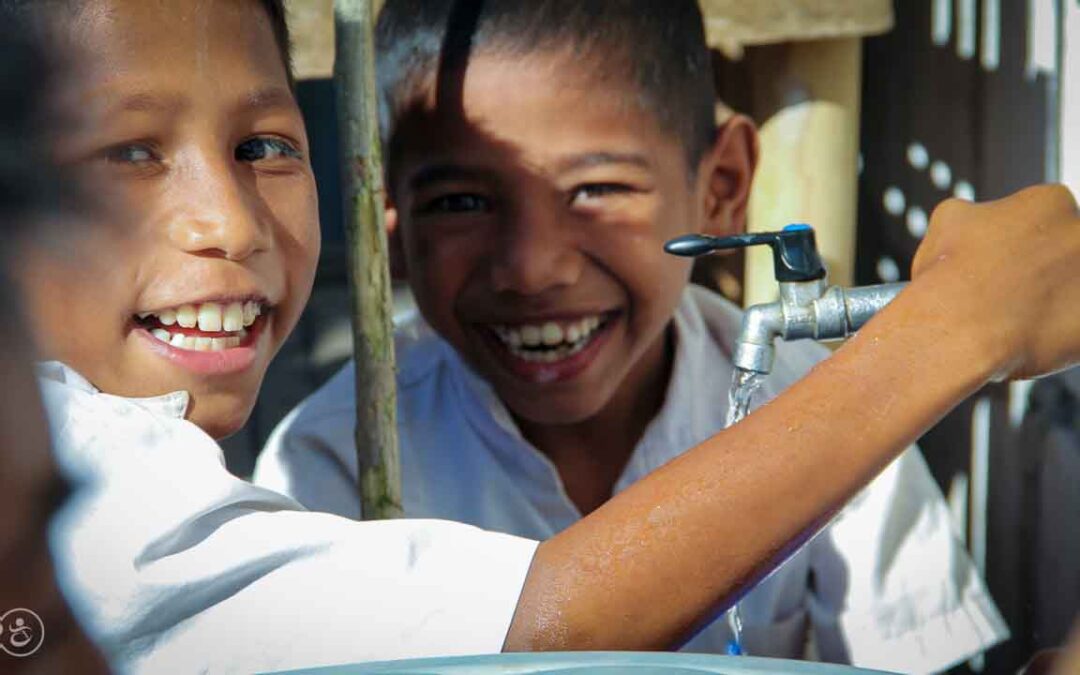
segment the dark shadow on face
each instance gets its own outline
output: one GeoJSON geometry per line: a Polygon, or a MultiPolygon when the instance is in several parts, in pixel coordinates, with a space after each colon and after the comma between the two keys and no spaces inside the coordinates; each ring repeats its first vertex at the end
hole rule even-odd
{"type": "Polygon", "coordinates": [[[18,256],[21,240],[29,233],[38,241],[63,234],[56,225],[59,208],[73,209],[78,201],[70,182],[45,160],[47,109],[44,99],[52,73],[25,25],[0,11],[0,313],[6,318],[0,325],[0,380],[6,391],[0,399],[0,671],[107,673],[105,662],[78,627],[57,586],[47,538],[50,519],[64,503],[71,487],[60,475],[51,455],[44,414],[31,366],[33,351],[21,321],[17,298],[10,295],[15,285],[8,275],[12,259],[18,256]]]}
{"type": "Polygon", "coordinates": [[[448,109],[461,109],[463,100],[464,78],[472,53],[480,20],[484,10],[485,0],[462,0],[453,4],[448,18],[446,35],[441,49],[436,88],[437,107],[448,109]]]}

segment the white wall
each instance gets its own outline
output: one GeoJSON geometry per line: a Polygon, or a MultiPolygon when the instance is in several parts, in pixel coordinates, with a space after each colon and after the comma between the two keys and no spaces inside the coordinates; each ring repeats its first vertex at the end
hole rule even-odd
{"type": "Polygon", "coordinates": [[[1063,0],[1065,11],[1065,31],[1063,68],[1061,74],[1062,133],[1061,144],[1061,180],[1072,189],[1080,200],[1080,0],[1063,0]]]}

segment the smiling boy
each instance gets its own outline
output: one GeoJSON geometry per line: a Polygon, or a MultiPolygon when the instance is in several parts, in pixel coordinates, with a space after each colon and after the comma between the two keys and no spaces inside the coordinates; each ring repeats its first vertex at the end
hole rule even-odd
{"type": "MultiPolygon", "coordinates": [[[[406,516],[448,518],[539,540],[557,534],[654,469],[723,429],[732,370],[731,353],[742,319],[736,308],[700,288],[687,288],[689,263],[663,253],[663,242],[691,231],[722,235],[741,231],[757,152],[754,127],[738,114],[715,127],[712,71],[696,1],[613,0],[583,4],[569,0],[490,3],[479,9],[467,3],[388,0],[380,16],[378,50],[393,234],[421,315],[399,328],[399,417],[406,516]],[[454,34],[454,27],[476,27],[469,36],[454,34]]],[[[824,532],[742,600],[743,648],[758,656],[801,657],[810,634],[822,659],[908,672],[939,670],[987,649],[1008,632],[950,524],[948,509],[916,450],[895,463],[824,532]]],[[[282,424],[260,458],[255,481],[293,496],[312,509],[359,516],[353,436],[353,371],[349,366],[282,424]]],[[[764,391],[769,399],[801,377],[828,352],[812,344],[781,344],[777,366],[764,391]]],[[[687,646],[687,650],[724,652],[733,636],[727,621],[717,621],[687,646]]]]}
{"type": "Polygon", "coordinates": [[[180,28],[162,19],[162,7],[155,3],[126,3],[121,11],[107,3],[67,3],[76,17],[58,28],[96,57],[83,64],[79,87],[68,92],[64,101],[91,117],[78,130],[59,139],[61,160],[86,168],[104,196],[120,204],[134,228],[111,228],[111,241],[99,245],[109,254],[101,268],[70,269],[69,261],[46,252],[26,266],[27,289],[35,296],[37,332],[48,353],[79,371],[103,391],[136,398],[180,390],[190,393],[189,419],[216,437],[231,433],[247,418],[267,366],[296,322],[308,296],[319,251],[317,200],[302,117],[290,90],[286,60],[257,57],[284,51],[283,35],[254,3],[226,2],[214,14],[238,30],[234,45],[208,40],[193,53],[192,45],[147,33],[150,25],[159,33],[180,28]],[[148,60],[139,51],[151,37],[157,41],[148,60]],[[75,325],[79,339],[69,339],[75,325]]]}

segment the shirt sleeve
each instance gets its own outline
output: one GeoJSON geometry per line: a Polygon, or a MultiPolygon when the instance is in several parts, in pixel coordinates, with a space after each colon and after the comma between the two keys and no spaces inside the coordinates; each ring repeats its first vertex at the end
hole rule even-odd
{"type": "Polygon", "coordinates": [[[497,652],[501,649],[537,543],[445,521],[398,520],[361,523],[327,514],[309,512],[289,498],[230,476],[222,464],[219,446],[192,424],[149,414],[133,404],[101,395],[53,391],[46,396],[61,466],[88,486],[53,526],[52,540],[61,581],[80,616],[119,668],[136,672],[249,672],[409,657],[497,652]]]}
{"type": "Polygon", "coordinates": [[[980,653],[1007,637],[1009,632],[973,564],[953,530],[948,508],[918,449],[913,447],[895,461],[847,506],[810,545],[814,590],[809,606],[817,650],[824,660],[852,663],[857,666],[913,673],[938,672],[980,653]]]}

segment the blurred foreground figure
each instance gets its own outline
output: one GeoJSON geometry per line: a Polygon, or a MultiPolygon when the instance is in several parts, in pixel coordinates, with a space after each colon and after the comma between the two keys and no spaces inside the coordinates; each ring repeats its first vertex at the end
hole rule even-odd
{"type": "Polygon", "coordinates": [[[8,269],[13,247],[23,233],[39,232],[61,197],[63,183],[45,161],[43,131],[37,127],[45,112],[35,93],[47,90],[41,84],[48,74],[41,54],[10,21],[0,22],[0,264],[0,310],[5,318],[0,328],[0,380],[6,388],[0,403],[0,671],[26,673],[105,673],[108,669],[75,622],[56,585],[47,539],[48,520],[64,503],[71,487],[59,476],[51,456],[44,416],[31,365],[34,354],[23,328],[8,269]]]}

